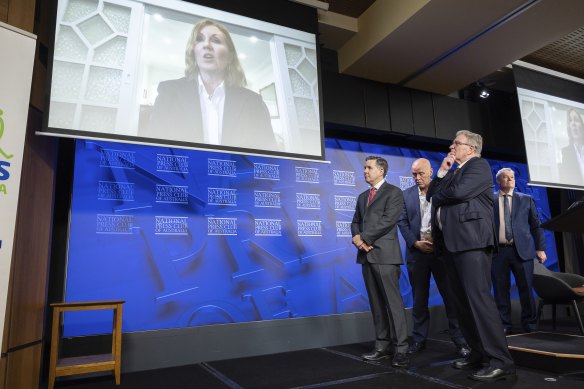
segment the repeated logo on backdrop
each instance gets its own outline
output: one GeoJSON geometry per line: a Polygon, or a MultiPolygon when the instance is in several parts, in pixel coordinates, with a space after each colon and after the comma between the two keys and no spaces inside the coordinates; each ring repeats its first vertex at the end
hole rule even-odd
{"type": "MultiPolygon", "coordinates": [[[[408,170],[413,159],[423,156],[438,164],[443,154],[327,139],[327,163],[301,161],[89,141],[77,141],[70,233],[66,300],[125,299],[124,331],[134,331],[368,311],[369,306],[355,249],[351,244],[351,222],[359,194],[368,189],[361,172],[365,157],[370,154],[383,155],[389,162],[388,182],[404,189],[414,184],[408,170]]],[[[70,336],[106,331],[110,321],[96,313],[65,319],[65,335],[70,336]]],[[[411,305],[411,291],[404,265],[400,284],[406,307],[411,305]]],[[[544,207],[548,207],[544,191],[536,199],[544,207]]],[[[431,304],[441,303],[438,293],[432,293],[431,304]]],[[[526,168],[521,164],[518,179],[526,168]]]]}
{"type": "MultiPolygon", "coordinates": [[[[107,181],[97,180],[97,199],[127,202],[135,202],[135,183],[131,182],[107,181]]],[[[133,215],[119,215],[97,214],[96,232],[102,234],[130,234],[133,226],[133,215]]],[[[99,152],[99,168],[118,168],[135,170],[136,152],[101,148],[99,152]]],[[[154,203],[189,204],[189,186],[183,185],[154,184],[154,203]]],[[[189,216],[168,216],[154,215],[155,235],[188,235],[189,216]]],[[[189,156],[156,153],[155,168],[156,173],[189,173],[189,156]]],[[[206,205],[238,207],[238,189],[227,187],[207,187],[206,205]]],[[[237,235],[238,231],[237,217],[207,217],[207,235],[237,235]]],[[[237,161],[207,158],[207,175],[237,178],[237,161]]],[[[253,190],[253,208],[282,208],[281,192],[275,191],[253,190]]],[[[282,236],[282,219],[254,219],[254,236],[282,236]]],[[[253,180],[280,181],[280,164],[253,163],[253,180]]],[[[295,192],[297,210],[321,210],[321,193],[295,192]]],[[[297,233],[298,237],[322,236],[322,220],[296,220],[297,233]]],[[[296,183],[304,183],[319,184],[320,176],[320,168],[302,167],[295,166],[294,170],[296,183]]],[[[355,171],[347,171],[333,170],[333,185],[355,187],[355,171]]],[[[356,203],[356,196],[334,195],[334,210],[354,212],[356,203]]],[[[337,225],[337,238],[350,236],[350,222],[339,221],[337,225]]]]}

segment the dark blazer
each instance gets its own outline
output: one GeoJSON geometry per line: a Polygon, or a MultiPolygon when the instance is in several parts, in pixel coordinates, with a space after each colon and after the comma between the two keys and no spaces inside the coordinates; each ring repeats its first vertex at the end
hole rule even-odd
{"type": "Polygon", "coordinates": [[[559,171],[560,179],[564,184],[570,183],[576,185],[584,185],[584,172],[581,172],[578,157],[574,146],[571,144],[561,149],[562,157],[562,163],[559,167],[559,171]],[[573,172],[577,173],[575,176],[573,172]]]}
{"type": "Polygon", "coordinates": [[[397,234],[397,226],[403,206],[403,195],[400,189],[386,182],[384,182],[377,191],[370,205],[367,205],[369,190],[360,194],[357,200],[356,209],[351,226],[352,236],[360,234],[363,240],[375,248],[368,253],[358,250],[357,262],[362,264],[366,262],[380,264],[392,264],[397,265],[403,263],[400,247],[397,234]]]}
{"type": "MultiPolygon", "coordinates": [[[[203,144],[204,140],[200,102],[198,90],[198,80],[182,78],[161,82],[158,87],[158,95],[152,110],[148,125],[140,131],[140,136],[151,138],[163,138],[203,144]]],[[[226,86],[223,120],[221,145],[245,148],[268,150],[278,150],[272,128],[268,110],[260,95],[246,88],[226,86]]]]}
{"type": "MultiPolygon", "coordinates": [[[[514,191],[513,193],[511,213],[513,238],[518,255],[525,261],[532,261],[536,256],[535,250],[541,251],[545,250],[545,239],[538,212],[533,199],[530,195],[514,191]]],[[[494,211],[495,227],[497,232],[496,236],[498,240],[498,233],[500,224],[499,211],[499,194],[495,193],[493,198],[494,202],[494,211]]]]}
{"type": "Polygon", "coordinates": [[[398,226],[401,233],[406,243],[406,248],[405,252],[407,261],[412,260],[417,250],[413,246],[416,241],[420,240],[421,216],[419,194],[419,188],[415,185],[403,191],[404,201],[404,205],[398,226]]]}
{"type": "MultiPolygon", "coordinates": [[[[455,175],[455,170],[451,170],[442,178],[435,177],[430,184],[427,193],[427,200],[432,199],[433,216],[440,207],[440,218],[444,243],[448,251],[452,253],[495,246],[495,230],[493,214],[493,180],[490,166],[484,158],[473,157],[464,164],[455,175]],[[464,230],[464,236],[460,235],[464,230]]],[[[437,224],[434,216],[433,235],[438,229],[437,224]]]]}

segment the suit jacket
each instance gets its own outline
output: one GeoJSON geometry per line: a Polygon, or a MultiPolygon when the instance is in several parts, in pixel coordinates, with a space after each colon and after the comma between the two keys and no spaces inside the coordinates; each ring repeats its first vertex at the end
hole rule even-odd
{"type": "Polygon", "coordinates": [[[569,183],[577,185],[584,185],[584,172],[580,170],[579,159],[574,146],[571,144],[561,149],[562,155],[562,163],[559,167],[560,179],[565,184],[569,183]],[[576,172],[576,175],[573,173],[576,172]]]}
{"type": "Polygon", "coordinates": [[[433,235],[437,235],[438,225],[436,221],[436,211],[440,207],[440,219],[442,226],[442,232],[443,240],[447,250],[452,253],[495,246],[495,230],[493,212],[493,181],[491,169],[487,161],[479,157],[473,157],[464,164],[455,175],[455,170],[451,170],[442,178],[435,177],[430,184],[427,193],[427,200],[432,199],[433,213],[433,235]]]}
{"type": "Polygon", "coordinates": [[[397,234],[397,226],[403,206],[403,195],[400,189],[386,182],[384,182],[377,191],[370,205],[367,205],[369,190],[360,194],[357,200],[356,209],[351,226],[352,236],[360,234],[363,240],[375,248],[367,253],[359,250],[357,256],[357,262],[362,264],[366,262],[381,264],[402,264],[403,262],[401,251],[397,234]]]}
{"type": "MultiPolygon", "coordinates": [[[[204,139],[198,81],[193,79],[183,78],[161,82],[158,87],[158,95],[151,114],[148,126],[140,131],[141,136],[152,138],[166,138],[188,142],[204,144],[204,139]]],[[[260,95],[246,88],[226,86],[222,130],[221,145],[245,148],[268,150],[278,150],[271,124],[269,113],[260,95]]]]}
{"type": "Polygon", "coordinates": [[[404,201],[404,205],[398,226],[401,233],[406,243],[406,248],[405,252],[407,261],[413,260],[416,250],[413,246],[416,241],[420,240],[421,216],[419,193],[419,188],[415,185],[403,191],[404,201]]]}
{"type": "MultiPolygon", "coordinates": [[[[525,261],[533,260],[536,256],[535,250],[545,250],[545,239],[538,212],[533,199],[530,195],[525,194],[514,191],[513,194],[511,212],[513,239],[518,255],[525,261]]],[[[495,193],[493,198],[494,202],[494,211],[495,227],[497,232],[496,236],[498,240],[498,233],[500,224],[499,209],[499,194],[495,193]]]]}

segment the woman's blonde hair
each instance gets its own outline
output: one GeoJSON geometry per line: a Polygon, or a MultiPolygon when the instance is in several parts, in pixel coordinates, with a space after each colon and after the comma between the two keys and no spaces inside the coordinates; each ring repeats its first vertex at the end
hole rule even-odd
{"type": "Polygon", "coordinates": [[[570,144],[574,143],[573,142],[573,138],[572,133],[569,128],[570,114],[573,111],[576,115],[580,123],[584,128],[584,121],[582,118],[581,114],[577,110],[573,108],[569,108],[567,111],[567,116],[568,136],[570,144]]]}
{"type": "Polygon", "coordinates": [[[186,67],[185,72],[185,76],[189,79],[193,79],[197,78],[199,71],[194,54],[193,49],[196,42],[197,36],[203,28],[210,25],[216,27],[225,35],[227,47],[231,55],[231,59],[225,70],[224,81],[227,86],[238,86],[245,87],[247,84],[245,74],[238,58],[235,46],[228,30],[221,24],[209,19],[203,19],[196,24],[193,28],[186,46],[185,55],[185,63],[186,67]]]}

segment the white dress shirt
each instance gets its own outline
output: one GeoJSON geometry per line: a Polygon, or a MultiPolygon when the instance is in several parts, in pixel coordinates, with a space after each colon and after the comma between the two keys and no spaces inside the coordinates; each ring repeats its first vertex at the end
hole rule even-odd
{"type": "MultiPolygon", "coordinates": [[[[498,199],[499,203],[499,221],[500,221],[498,234],[500,243],[511,243],[513,242],[508,242],[505,236],[505,229],[504,206],[505,194],[501,191],[499,191],[498,199]]],[[[514,190],[510,190],[508,194],[509,196],[509,211],[511,215],[512,213],[513,194],[514,190]]]]}
{"type": "Polygon", "coordinates": [[[420,229],[420,240],[431,240],[431,203],[426,200],[426,195],[418,188],[420,207],[421,220],[420,229]]]}
{"type": "Polygon", "coordinates": [[[222,126],[225,98],[225,87],[223,82],[209,95],[206,90],[200,75],[198,76],[199,86],[199,97],[201,108],[204,138],[205,143],[218,145],[221,144],[222,126]]]}

